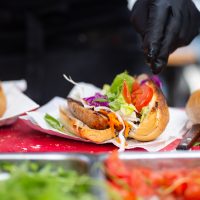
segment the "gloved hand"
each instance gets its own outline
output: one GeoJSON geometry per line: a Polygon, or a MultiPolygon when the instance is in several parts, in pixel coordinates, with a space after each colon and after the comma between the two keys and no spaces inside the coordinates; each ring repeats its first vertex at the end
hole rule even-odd
{"type": "Polygon", "coordinates": [[[167,63],[169,54],[179,47],[184,46],[189,44],[195,36],[199,33],[200,25],[200,13],[197,9],[194,4],[191,0],[137,0],[137,1],[132,10],[132,15],[131,20],[137,32],[139,32],[143,39],[143,46],[145,55],[148,63],[155,74],[160,72],[167,63]]]}

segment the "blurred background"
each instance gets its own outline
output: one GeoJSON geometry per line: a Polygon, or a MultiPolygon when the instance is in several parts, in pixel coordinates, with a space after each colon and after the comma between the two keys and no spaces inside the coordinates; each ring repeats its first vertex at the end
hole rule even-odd
{"type": "MultiPolygon", "coordinates": [[[[79,82],[83,81],[92,83],[100,87],[105,83],[110,83],[116,74],[126,70],[131,74],[147,73],[152,74],[145,62],[139,37],[134,30],[130,22],[130,12],[127,6],[127,0],[44,0],[40,1],[36,0],[9,0],[5,1],[1,1],[0,14],[0,80],[7,80],[26,79],[28,84],[27,95],[40,104],[44,104],[55,96],[59,96],[66,97],[73,85],[65,81],[62,75],[65,74],[72,77],[74,81],[79,82]]],[[[184,106],[190,92],[199,87],[200,73],[199,61],[200,55],[200,39],[197,37],[190,46],[175,52],[169,59],[169,66],[160,76],[163,82],[163,90],[170,106],[184,106]]]]}

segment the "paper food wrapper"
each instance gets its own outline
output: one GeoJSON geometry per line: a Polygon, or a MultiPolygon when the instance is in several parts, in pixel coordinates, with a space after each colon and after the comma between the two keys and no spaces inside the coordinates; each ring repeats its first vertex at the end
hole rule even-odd
{"type": "Polygon", "coordinates": [[[10,82],[2,82],[2,86],[6,97],[7,105],[6,111],[2,117],[0,119],[0,126],[13,124],[12,123],[16,120],[18,116],[24,114],[29,111],[33,110],[39,107],[39,105],[37,104],[29,98],[24,94],[20,91],[24,91],[26,88],[26,82],[23,80],[19,81],[10,82]]]}
{"type": "Polygon", "coordinates": [[[27,81],[24,79],[20,79],[22,80],[15,80],[3,81],[3,84],[4,88],[9,88],[14,86],[19,90],[22,92],[26,91],[27,87],[27,81]]]}
{"type": "MultiPolygon", "coordinates": [[[[133,139],[128,139],[126,149],[142,148],[150,152],[154,152],[158,151],[162,149],[177,139],[181,139],[183,134],[183,127],[187,121],[187,117],[185,111],[180,109],[174,108],[169,108],[170,115],[170,119],[168,124],[165,130],[156,140],[149,142],[140,142],[133,139]]],[[[86,140],[76,136],[70,133],[64,133],[57,130],[51,127],[45,122],[44,117],[47,112],[49,114],[55,118],[59,119],[59,106],[67,106],[66,99],[59,97],[55,97],[49,102],[45,105],[40,108],[36,111],[28,112],[26,116],[20,117],[25,123],[34,129],[45,133],[70,139],[78,140],[86,142],[92,142],[87,140],[86,140]]],[[[93,87],[95,86],[88,84],[82,83],[78,86],[75,86],[69,94],[70,97],[77,99],[81,97],[87,97],[92,95],[100,89],[93,87]],[[80,91],[83,87],[86,92],[80,91]]],[[[120,145],[115,138],[104,143],[112,143],[120,148],[120,145]]]]}

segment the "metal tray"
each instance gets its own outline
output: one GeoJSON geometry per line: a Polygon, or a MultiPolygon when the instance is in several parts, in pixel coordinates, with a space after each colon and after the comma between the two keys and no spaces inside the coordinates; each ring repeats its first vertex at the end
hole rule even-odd
{"type": "MultiPolygon", "coordinates": [[[[131,152],[123,153],[119,154],[120,161],[121,160],[122,160],[126,167],[131,170],[134,167],[143,167],[151,169],[157,171],[155,170],[172,169],[187,168],[191,169],[194,168],[198,168],[200,171],[200,153],[198,152],[188,152],[182,151],[184,152],[168,152],[160,153],[162,152],[154,153],[129,153],[131,152]]],[[[103,163],[108,156],[108,155],[103,154],[105,155],[100,155],[99,159],[97,160],[101,163],[103,163]]],[[[102,171],[103,172],[99,172],[104,180],[106,180],[106,178],[104,172],[102,171]]]]}
{"type": "MultiPolygon", "coordinates": [[[[66,170],[74,170],[79,174],[85,174],[96,179],[102,179],[97,174],[97,172],[96,167],[93,167],[95,159],[93,156],[85,154],[78,154],[72,153],[68,154],[60,153],[37,153],[39,154],[34,153],[34,154],[27,153],[25,154],[0,154],[0,163],[4,162],[14,164],[18,166],[24,162],[28,161],[36,163],[41,167],[45,166],[46,164],[50,163],[53,168],[61,167],[66,170]]],[[[103,188],[95,187],[91,187],[91,193],[93,193],[97,198],[97,199],[101,200],[105,199],[103,195],[102,194],[106,193],[101,189],[103,188]]],[[[2,175],[3,178],[4,176],[4,172],[0,173],[0,179],[2,175]]]]}
{"type": "MultiPolygon", "coordinates": [[[[191,168],[200,167],[200,153],[198,152],[189,152],[181,151],[179,152],[168,152],[148,153],[132,153],[128,152],[119,154],[119,158],[124,162],[126,166],[131,168],[131,167],[136,165],[139,166],[144,166],[152,169],[171,168],[169,169],[182,167],[191,168]]],[[[102,162],[108,157],[104,154],[99,157],[99,161],[102,162]]]]}
{"type": "MultiPolygon", "coordinates": [[[[108,156],[108,154],[94,155],[89,154],[63,153],[42,153],[35,154],[37,153],[31,154],[0,154],[0,163],[5,161],[10,162],[15,164],[19,164],[25,161],[29,161],[36,162],[42,165],[49,163],[54,166],[61,166],[65,169],[72,169],[76,170],[79,174],[86,174],[99,180],[104,182],[105,178],[104,172],[102,169],[102,164],[108,156]]],[[[136,153],[130,152],[120,153],[119,158],[124,162],[127,167],[139,166],[143,166],[148,167],[154,169],[168,168],[173,169],[171,168],[185,167],[189,168],[200,167],[200,152],[179,152],[149,153],[142,153],[138,152],[136,153]]],[[[91,192],[96,195],[99,200],[107,200],[109,199],[106,193],[105,188],[97,187],[92,187],[91,192]]]]}
{"type": "Polygon", "coordinates": [[[42,166],[48,163],[51,163],[53,167],[54,166],[61,166],[65,169],[73,169],[79,173],[82,174],[89,174],[90,172],[90,166],[92,162],[92,160],[88,154],[88,156],[81,154],[53,154],[55,153],[43,154],[31,154],[27,153],[29,154],[0,154],[0,162],[4,162],[4,161],[12,163],[17,165],[25,161],[28,161],[35,162],[42,166]]]}

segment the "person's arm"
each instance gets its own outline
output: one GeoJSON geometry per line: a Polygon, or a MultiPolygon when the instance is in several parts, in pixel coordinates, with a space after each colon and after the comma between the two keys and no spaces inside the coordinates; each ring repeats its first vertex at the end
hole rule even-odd
{"type": "Polygon", "coordinates": [[[159,73],[167,64],[169,54],[179,47],[184,46],[189,44],[195,36],[199,34],[200,28],[200,13],[197,8],[200,8],[200,1],[198,0],[137,0],[135,4],[132,9],[132,16],[131,20],[137,32],[139,32],[143,39],[143,45],[144,51],[147,61],[152,69],[153,73],[159,73]]]}

